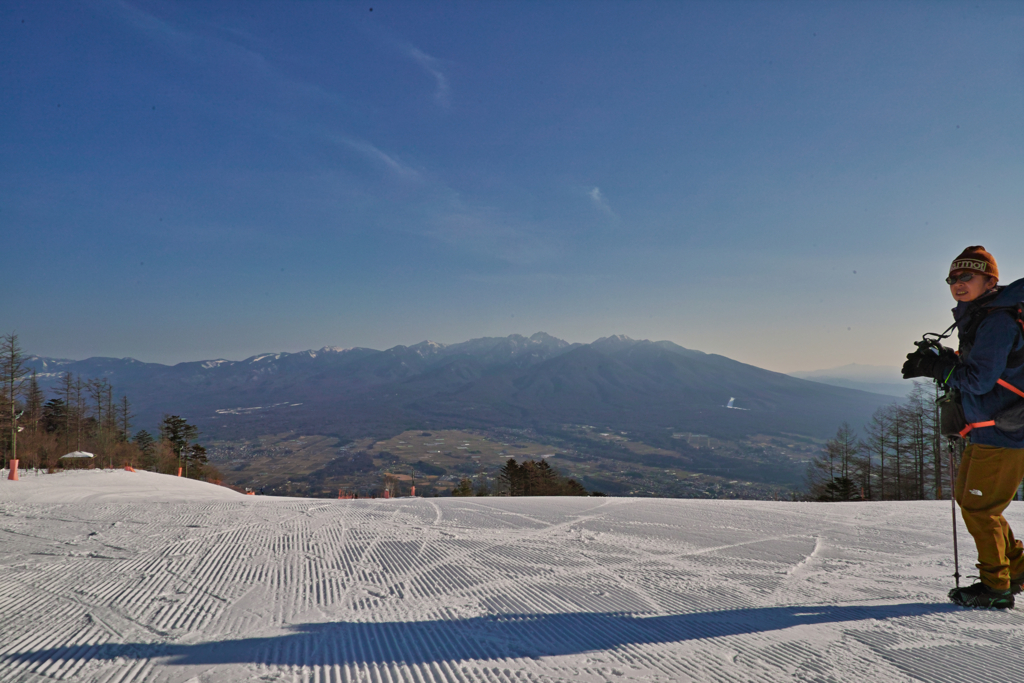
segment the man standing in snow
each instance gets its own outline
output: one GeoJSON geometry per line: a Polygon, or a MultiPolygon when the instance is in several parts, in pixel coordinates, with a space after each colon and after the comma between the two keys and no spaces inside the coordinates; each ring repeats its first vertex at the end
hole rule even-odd
{"type": "Polygon", "coordinates": [[[953,491],[964,521],[977,546],[980,581],[969,587],[951,589],[949,599],[965,607],[1013,608],[1015,594],[1020,593],[1024,582],[1024,544],[1016,538],[1002,514],[1013,498],[1024,476],[1024,425],[1018,420],[995,419],[1010,412],[1017,413],[1024,396],[1024,333],[1021,320],[1021,303],[1024,299],[1024,278],[1004,287],[998,286],[998,267],[992,255],[979,245],[966,248],[952,263],[946,281],[957,304],[953,311],[959,338],[959,352],[922,348],[908,356],[903,368],[903,378],[930,377],[959,393],[967,425],[961,435],[969,435],[953,491]]]}

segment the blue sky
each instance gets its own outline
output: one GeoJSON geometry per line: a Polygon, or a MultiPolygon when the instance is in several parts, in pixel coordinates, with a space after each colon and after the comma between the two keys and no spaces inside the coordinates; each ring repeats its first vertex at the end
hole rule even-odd
{"type": "Polygon", "coordinates": [[[581,343],[612,334],[662,339],[780,371],[807,370],[851,363],[898,365],[920,333],[945,328],[952,302],[942,279],[951,259],[970,243],[994,252],[1006,282],[1024,276],[1024,3],[891,2],[368,2],[159,2],[3,3],[0,7],[0,222],[4,279],[0,326],[17,332],[27,352],[62,357],[114,356],[173,362],[332,346],[388,346],[540,331],[581,343]]]}

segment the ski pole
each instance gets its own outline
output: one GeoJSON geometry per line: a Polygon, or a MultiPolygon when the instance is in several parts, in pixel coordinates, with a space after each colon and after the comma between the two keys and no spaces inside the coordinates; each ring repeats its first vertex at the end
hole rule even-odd
{"type": "Polygon", "coordinates": [[[952,519],[953,543],[955,571],[954,575],[956,584],[956,588],[959,588],[959,582],[960,576],[958,564],[958,546],[957,541],[955,487],[954,474],[954,464],[953,460],[955,451],[954,438],[950,437],[947,439],[949,462],[950,488],[952,519]]]}

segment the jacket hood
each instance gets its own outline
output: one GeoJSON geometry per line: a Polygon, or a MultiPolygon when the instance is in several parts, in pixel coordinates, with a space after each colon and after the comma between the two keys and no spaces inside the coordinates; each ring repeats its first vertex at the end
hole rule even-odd
{"type": "Polygon", "coordinates": [[[994,307],[1014,306],[1024,300],[1024,277],[1007,285],[1001,289],[993,301],[988,305],[994,307]]]}

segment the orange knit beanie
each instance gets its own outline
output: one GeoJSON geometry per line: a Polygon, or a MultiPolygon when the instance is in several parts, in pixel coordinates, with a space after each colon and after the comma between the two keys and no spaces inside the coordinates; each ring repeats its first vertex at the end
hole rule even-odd
{"type": "Polygon", "coordinates": [[[977,246],[969,246],[952,262],[949,272],[964,270],[976,272],[999,279],[998,268],[995,258],[981,245],[977,246]]]}

